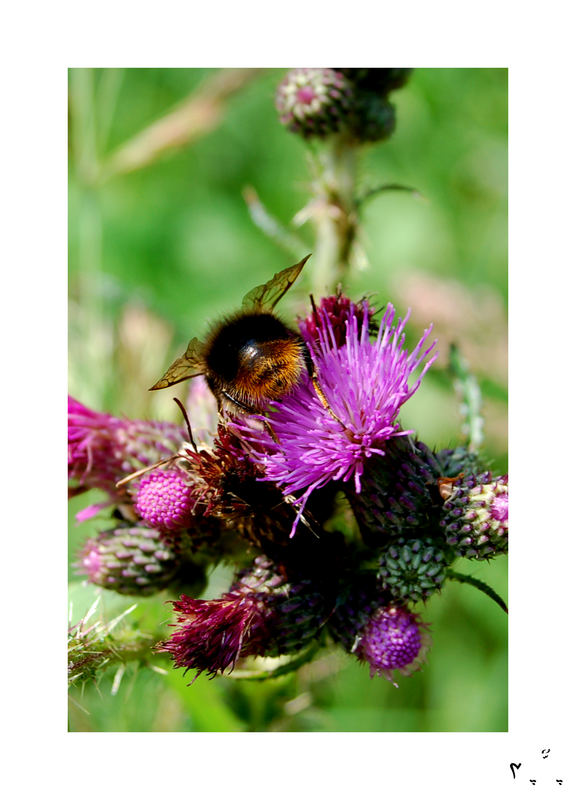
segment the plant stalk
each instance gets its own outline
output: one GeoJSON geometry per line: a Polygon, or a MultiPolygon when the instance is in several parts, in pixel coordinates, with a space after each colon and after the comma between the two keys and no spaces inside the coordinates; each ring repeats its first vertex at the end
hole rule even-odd
{"type": "Polygon", "coordinates": [[[310,205],[315,226],[314,268],[313,285],[314,292],[321,295],[335,291],[339,283],[345,282],[350,270],[351,254],[357,231],[357,212],[355,198],[357,175],[357,147],[353,142],[343,137],[333,137],[317,155],[315,161],[316,175],[313,185],[313,199],[310,205]]]}

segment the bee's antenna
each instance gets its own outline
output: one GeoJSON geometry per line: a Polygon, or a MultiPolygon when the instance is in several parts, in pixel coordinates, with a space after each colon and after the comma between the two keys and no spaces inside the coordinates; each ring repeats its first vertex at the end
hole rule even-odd
{"type": "Polygon", "coordinates": [[[162,466],[173,461],[175,456],[171,456],[167,458],[145,467],[134,472],[123,478],[115,484],[116,488],[120,488],[125,484],[138,477],[160,466],[162,466]]]}
{"type": "Polygon", "coordinates": [[[183,415],[187,428],[189,436],[190,442],[193,447],[195,452],[198,453],[198,449],[194,440],[192,433],[192,431],[187,413],[182,403],[178,398],[174,397],[173,399],[179,407],[183,415]]]}

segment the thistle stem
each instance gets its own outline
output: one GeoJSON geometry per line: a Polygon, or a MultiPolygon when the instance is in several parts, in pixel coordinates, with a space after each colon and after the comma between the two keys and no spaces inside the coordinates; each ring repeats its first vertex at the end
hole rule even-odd
{"type": "Polygon", "coordinates": [[[314,197],[312,202],[316,239],[314,250],[315,258],[314,291],[320,294],[334,291],[339,283],[344,281],[349,273],[351,253],[357,230],[357,215],[355,197],[357,173],[357,148],[353,142],[342,137],[333,137],[318,154],[315,164],[317,173],[313,186],[314,197]]]}
{"type": "Polygon", "coordinates": [[[484,438],[482,408],[482,395],[477,380],[470,370],[468,364],[455,344],[451,344],[449,358],[449,369],[452,374],[456,391],[460,398],[460,410],[462,417],[462,430],[467,440],[468,449],[474,453],[479,452],[484,438]]]}
{"type": "Polygon", "coordinates": [[[508,614],[508,609],[505,602],[498,594],[498,593],[485,583],[469,575],[461,573],[451,570],[447,570],[447,577],[452,580],[462,583],[468,583],[481,591],[493,600],[508,614]]]}

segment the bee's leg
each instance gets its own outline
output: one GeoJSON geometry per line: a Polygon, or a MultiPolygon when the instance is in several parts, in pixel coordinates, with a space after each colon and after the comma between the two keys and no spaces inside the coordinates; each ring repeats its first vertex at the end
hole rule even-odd
{"type": "MultiPolygon", "coordinates": [[[[222,390],[222,395],[228,400],[246,413],[252,413],[250,414],[258,413],[258,409],[251,407],[235,398],[226,391],[222,390]]],[[[274,431],[269,421],[264,419],[262,421],[271,437],[276,444],[280,444],[279,440],[274,431]]]]}
{"type": "Polygon", "coordinates": [[[311,376],[311,378],[315,391],[323,406],[329,413],[333,418],[336,421],[344,428],[346,427],[344,424],[335,413],[330,406],[324,392],[319,383],[317,374],[314,370],[314,372],[311,376]]]}
{"type": "MultiPolygon", "coordinates": [[[[246,413],[257,413],[257,410],[255,408],[251,407],[234,397],[230,394],[224,390],[222,390],[221,393],[225,398],[246,413]]],[[[221,403],[219,399],[219,410],[221,410],[221,403]]]]}
{"type": "Polygon", "coordinates": [[[345,430],[347,430],[346,425],[339,418],[331,408],[323,390],[319,383],[317,371],[309,352],[306,350],[305,361],[307,370],[317,395],[324,408],[325,408],[335,421],[345,430]]]}

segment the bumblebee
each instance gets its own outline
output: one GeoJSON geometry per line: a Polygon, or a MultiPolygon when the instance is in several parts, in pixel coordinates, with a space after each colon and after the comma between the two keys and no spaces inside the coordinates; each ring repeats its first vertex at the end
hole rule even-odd
{"type": "Polygon", "coordinates": [[[309,352],[301,336],[282,322],[273,312],[276,305],[294,283],[310,256],[306,256],[300,262],[277,273],[267,283],[257,286],[243,298],[241,310],[213,325],[204,342],[194,337],[189,343],[185,353],[173,363],[159,381],[152,386],[151,390],[163,389],[198,375],[204,375],[208,385],[218,402],[219,410],[226,409],[238,414],[263,410],[270,401],[278,400],[289,393],[300,381],[304,372],[308,371],[317,386],[309,352]]]}

